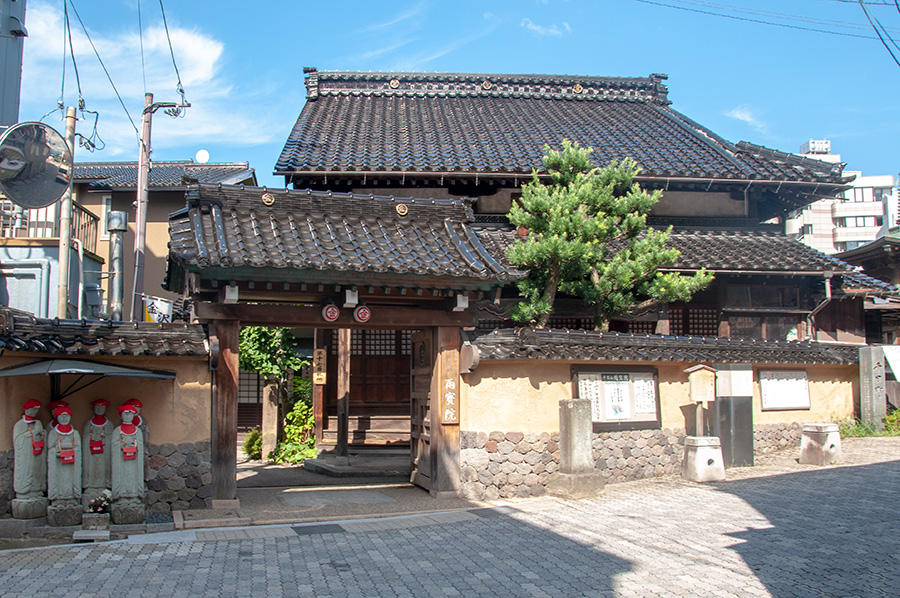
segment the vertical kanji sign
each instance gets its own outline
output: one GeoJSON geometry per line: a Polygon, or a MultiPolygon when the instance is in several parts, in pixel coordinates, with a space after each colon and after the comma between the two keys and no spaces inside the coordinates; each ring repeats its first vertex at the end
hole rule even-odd
{"type": "Polygon", "coordinates": [[[442,425],[459,425],[459,355],[457,350],[444,350],[442,354],[442,376],[440,382],[440,419],[442,425]]]}
{"type": "Polygon", "coordinates": [[[327,358],[327,354],[326,349],[314,349],[313,368],[313,384],[326,384],[327,358]]]}

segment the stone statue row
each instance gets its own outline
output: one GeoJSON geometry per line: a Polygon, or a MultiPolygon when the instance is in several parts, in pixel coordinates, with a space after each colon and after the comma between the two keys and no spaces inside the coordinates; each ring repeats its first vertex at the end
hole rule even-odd
{"type": "Polygon", "coordinates": [[[94,415],[85,423],[81,434],[71,425],[72,411],[64,400],[52,402],[49,406],[53,418],[46,429],[36,416],[43,404],[32,398],[23,404],[23,416],[13,427],[14,455],[14,488],[16,496],[11,503],[13,518],[30,519],[47,516],[49,524],[56,526],[81,524],[82,514],[109,492],[111,496],[110,512],[114,523],[140,523],[144,521],[145,466],[145,450],[148,440],[148,426],[139,413],[143,405],[138,399],[131,399],[119,407],[120,424],[115,426],[105,413],[111,402],[102,399],[92,401],[94,415]]]}

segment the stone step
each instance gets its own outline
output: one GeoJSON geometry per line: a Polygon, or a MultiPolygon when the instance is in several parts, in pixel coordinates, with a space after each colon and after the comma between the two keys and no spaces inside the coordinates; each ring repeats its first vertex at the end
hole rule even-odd
{"type": "Polygon", "coordinates": [[[78,530],[73,533],[73,541],[77,543],[108,541],[110,540],[110,534],[109,530],[78,530]]]}

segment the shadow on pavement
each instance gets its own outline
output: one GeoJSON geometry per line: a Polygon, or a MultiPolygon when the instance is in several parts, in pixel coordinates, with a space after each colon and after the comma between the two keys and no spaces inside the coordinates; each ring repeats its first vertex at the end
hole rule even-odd
{"type": "Polygon", "coordinates": [[[883,463],[808,471],[716,484],[718,489],[741,498],[769,520],[772,527],[729,534],[742,541],[732,546],[775,598],[803,596],[900,596],[900,525],[898,519],[900,500],[900,460],[883,463]]]}

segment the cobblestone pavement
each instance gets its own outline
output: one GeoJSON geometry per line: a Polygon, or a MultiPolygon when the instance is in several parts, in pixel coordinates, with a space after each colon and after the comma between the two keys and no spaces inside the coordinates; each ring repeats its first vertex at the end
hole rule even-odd
{"type": "Polygon", "coordinates": [[[729,470],[729,481],[701,486],[672,477],[608,486],[603,496],[593,500],[569,501],[542,498],[479,509],[364,520],[176,532],[135,536],[123,542],[0,552],[0,593],[4,596],[88,596],[200,598],[225,596],[316,597],[422,596],[544,596],[839,597],[900,596],[900,438],[845,441],[845,466],[820,468],[804,467],[784,455],[761,459],[759,467],[729,470]]]}

